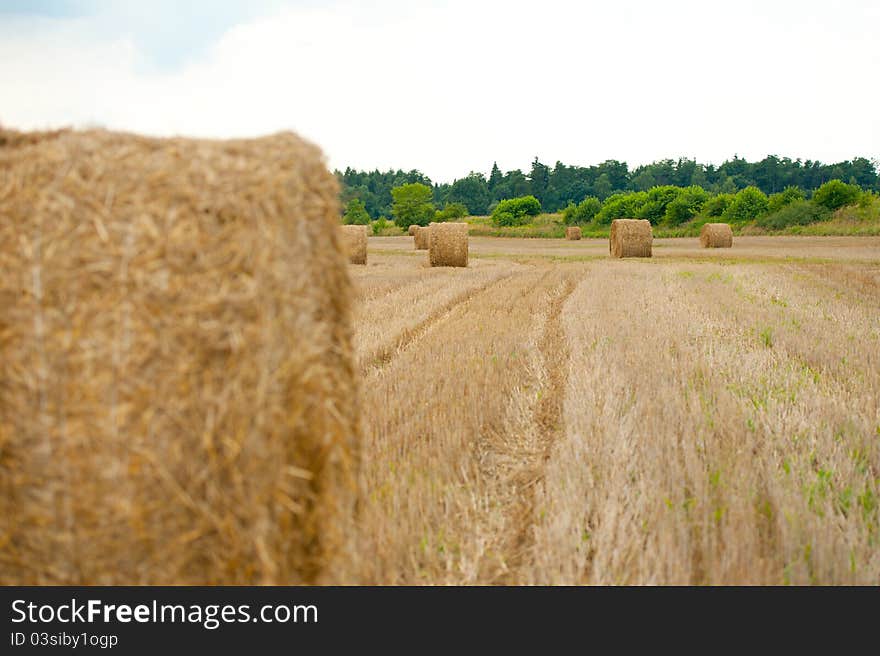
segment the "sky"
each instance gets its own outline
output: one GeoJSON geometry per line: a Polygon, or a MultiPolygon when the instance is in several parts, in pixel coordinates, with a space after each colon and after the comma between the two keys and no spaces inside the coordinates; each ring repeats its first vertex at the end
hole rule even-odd
{"type": "Polygon", "coordinates": [[[636,165],[666,158],[686,157],[718,164],[736,154],[753,161],[769,154],[832,162],[863,156],[880,160],[880,48],[876,39],[880,10],[877,0],[727,0],[618,0],[603,2],[459,0],[353,2],[349,0],[151,0],[0,0],[0,124],[20,129],[97,126],[156,135],[241,138],[292,129],[322,147],[332,168],[420,170],[436,181],[449,181],[475,170],[488,174],[494,160],[503,170],[528,168],[536,155],[543,162],[588,165],[615,158],[636,165]]]}

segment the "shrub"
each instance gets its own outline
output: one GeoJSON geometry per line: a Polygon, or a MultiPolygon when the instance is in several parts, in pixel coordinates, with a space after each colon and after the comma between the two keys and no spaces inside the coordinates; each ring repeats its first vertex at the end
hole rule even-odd
{"type": "Polygon", "coordinates": [[[451,203],[447,202],[443,210],[437,210],[434,221],[439,222],[443,222],[458,218],[462,218],[469,215],[468,208],[462,203],[451,203]]]}
{"type": "Polygon", "coordinates": [[[860,196],[857,204],[859,208],[864,209],[869,208],[878,197],[876,193],[869,190],[865,190],[860,196]]]}
{"type": "Polygon", "coordinates": [[[510,212],[504,211],[496,211],[492,215],[492,221],[497,226],[511,226],[522,225],[527,222],[524,216],[522,217],[517,217],[510,212]]]}
{"type": "Polygon", "coordinates": [[[433,204],[433,192],[431,188],[421,183],[410,183],[395,188],[391,191],[393,199],[392,211],[397,225],[406,231],[411,224],[426,226],[435,218],[435,208],[433,204]]]}
{"type": "Polygon", "coordinates": [[[595,218],[596,223],[608,225],[612,220],[620,218],[632,218],[637,216],[641,208],[645,203],[647,199],[647,192],[619,192],[608,197],[603,204],[602,208],[595,218]]]}
{"type": "Polygon", "coordinates": [[[737,193],[722,215],[727,220],[733,222],[744,222],[753,220],[763,215],[767,212],[768,204],[768,198],[761,190],[754,186],[749,186],[737,193]]]}
{"type": "Polygon", "coordinates": [[[668,185],[651,187],[646,193],[646,199],[635,216],[641,218],[649,220],[652,224],[656,224],[665,216],[668,205],[676,199],[683,192],[680,187],[668,185]]]}
{"type": "Polygon", "coordinates": [[[388,228],[389,223],[385,217],[381,215],[372,225],[372,231],[374,235],[379,235],[388,228]]]}
{"type": "Polygon", "coordinates": [[[529,195],[500,201],[493,211],[492,216],[493,223],[498,226],[504,226],[523,225],[527,223],[529,216],[537,216],[541,211],[541,205],[536,197],[529,195]]]}
{"type": "Polygon", "coordinates": [[[829,210],[810,201],[802,200],[796,200],[785,205],[777,211],[758,218],[756,222],[759,227],[774,230],[780,230],[793,225],[806,225],[829,219],[830,214],[829,210]]]}
{"type": "Polygon", "coordinates": [[[602,204],[597,197],[589,196],[578,204],[570,203],[562,212],[563,220],[567,225],[584,224],[589,223],[598,213],[601,210],[602,204]]]}
{"type": "Polygon", "coordinates": [[[768,202],[768,211],[770,214],[777,212],[787,205],[794,202],[804,200],[805,196],[802,190],[796,186],[788,186],[782,192],[770,195],[768,202]]]}
{"type": "Polygon", "coordinates": [[[724,193],[720,193],[708,199],[703,206],[703,211],[707,217],[721,217],[734,198],[734,194],[724,193]]]}
{"type": "Polygon", "coordinates": [[[835,210],[847,205],[855,204],[859,199],[862,193],[860,187],[857,185],[845,183],[839,180],[832,180],[822,185],[814,192],[812,200],[817,204],[829,210],[835,210]]]}
{"type": "Polygon", "coordinates": [[[364,202],[356,198],[349,201],[343,215],[343,224],[369,225],[371,219],[365,207],[364,202]]]}
{"type": "Polygon", "coordinates": [[[664,222],[669,225],[679,225],[690,220],[698,214],[708,198],[708,194],[701,186],[695,185],[680,190],[676,198],[667,205],[664,217],[664,222]]]}

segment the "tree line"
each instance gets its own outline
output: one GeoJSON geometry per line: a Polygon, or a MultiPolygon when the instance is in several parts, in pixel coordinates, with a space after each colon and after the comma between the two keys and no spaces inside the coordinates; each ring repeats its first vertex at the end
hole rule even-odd
{"type": "Polygon", "coordinates": [[[869,190],[880,191],[878,164],[863,157],[833,164],[824,164],[818,161],[783,158],[771,155],[757,162],[750,162],[737,156],[717,166],[683,158],[667,159],[630,169],[626,162],[610,160],[591,166],[571,166],[558,162],[551,168],[536,157],[527,173],[519,169],[503,172],[494,163],[488,177],[476,171],[449,183],[436,183],[418,170],[358,171],[350,168],[335,172],[340,182],[343,205],[357,199],[363,206],[364,213],[373,219],[392,216],[392,189],[417,182],[432,188],[434,204],[441,209],[450,205],[465,206],[471,215],[490,214],[501,200],[534,195],[545,212],[556,212],[592,197],[602,201],[622,192],[646,192],[657,187],[698,187],[713,195],[733,194],[752,186],[767,195],[782,193],[786,188],[797,187],[809,195],[829,180],[839,180],[869,190]]]}

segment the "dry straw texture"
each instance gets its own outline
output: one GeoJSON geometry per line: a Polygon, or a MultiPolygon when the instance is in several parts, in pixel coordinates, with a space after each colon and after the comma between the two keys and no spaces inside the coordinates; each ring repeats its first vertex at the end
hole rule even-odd
{"type": "Polygon", "coordinates": [[[340,227],[342,235],[342,240],[350,263],[365,265],[367,262],[367,227],[362,225],[344,225],[340,227]]]}
{"type": "Polygon", "coordinates": [[[337,185],[318,149],[289,133],[256,140],[226,141],[164,140],[90,130],[14,149],[0,148],[0,454],[0,584],[236,584],[321,582],[330,576],[350,522],[356,491],[358,404],[351,349],[350,284],[338,235],[337,185]]]}
{"type": "Polygon", "coordinates": [[[611,227],[609,248],[611,256],[619,258],[630,257],[651,257],[652,251],[652,229],[649,220],[631,219],[617,219],[612,221],[611,227]]]}
{"type": "Polygon", "coordinates": [[[580,227],[575,226],[571,226],[566,228],[565,236],[567,240],[580,240],[582,237],[582,232],[580,227]]]}
{"type": "Polygon", "coordinates": [[[417,224],[411,224],[408,229],[408,235],[410,236],[414,236],[416,232],[419,227],[417,224]]]}
{"type": "Polygon", "coordinates": [[[700,233],[700,243],[703,248],[728,248],[732,247],[733,238],[732,229],[728,224],[722,223],[708,223],[703,226],[700,233]]]}
{"type": "Polygon", "coordinates": [[[429,227],[417,226],[414,236],[414,244],[416,250],[427,250],[429,247],[429,242],[431,230],[429,227]]]}
{"type": "Polygon", "coordinates": [[[16,130],[6,129],[0,125],[0,148],[16,148],[39,143],[45,141],[54,139],[63,134],[67,134],[69,130],[65,129],[50,131],[21,132],[16,130]]]}
{"type": "Polygon", "coordinates": [[[431,266],[468,267],[468,223],[435,223],[430,229],[429,260],[431,266]]]}

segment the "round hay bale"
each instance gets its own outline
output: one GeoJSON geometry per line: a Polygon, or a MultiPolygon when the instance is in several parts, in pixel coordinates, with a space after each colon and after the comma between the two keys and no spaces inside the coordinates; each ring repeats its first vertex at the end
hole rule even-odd
{"type": "Polygon", "coordinates": [[[430,229],[429,262],[432,267],[437,266],[468,267],[468,223],[443,222],[435,224],[430,229]]]}
{"type": "Polygon", "coordinates": [[[408,229],[408,235],[410,236],[414,236],[416,232],[419,227],[417,224],[411,224],[408,229]]]}
{"type": "Polygon", "coordinates": [[[341,225],[340,229],[345,250],[351,264],[365,265],[367,262],[367,249],[368,237],[367,233],[368,227],[361,225],[341,225]]]}
{"type": "Polygon", "coordinates": [[[652,228],[649,220],[639,219],[614,219],[611,225],[609,248],[611,256],[619,258],[628,257],[652,257],[652,228]]]}
{"type": "Polygon", "coordinates": [[[582,237],[582,232],[580,227],[576,226],[566,227],[565,235],[567,240],[580,240],[582,237]]]}
{"type": "Polygon", "coordinates": [[[708,223],[703,225],[700,234],[700,243],[703,248],[728,248],[732,247],[733,237],[732,230],[729,224],[723,223],[708,223]]]}
{"type": "Polygon", "coordinates": [[[219,141],[151,138],[87,130],[0,154],[0,417],[0,584],[85,585],[297,584],[333,580],[342,544],[352,527],[357,488],[358,397],[351,343],[350,283],[338,231],[338,187],[318,148],[287,132],[262,139],[219,141]]]}
{"type": "Polygon", "coordinates": [[[414,245],[416,250],[427,250],[429,247],[429,241],[431,230],[429,227],[418,226],[414,236],[414,245]]]}

